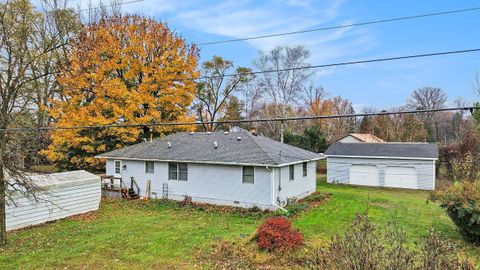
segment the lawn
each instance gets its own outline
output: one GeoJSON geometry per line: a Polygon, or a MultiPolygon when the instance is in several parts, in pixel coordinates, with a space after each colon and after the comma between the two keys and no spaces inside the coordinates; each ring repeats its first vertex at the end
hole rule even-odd
{"type": "Polygon", "coordinates": [[[327,203],[300,215],[293,223],[298,228],[312,241],[322,241],[330,238],[348,228],[356,213],[367,211],[368,214],[377,225],[385,225],[391,222],[396,222],[407,233],[412,247],[427,236],[429,228],[433,228],[443,236],[449,239],[456,244],[458,248],[464,250],[476,263],[480,269],[480,248],[464,242],[455,226],[443,209],[436,204],[427,201],[428,192],[417,190],[393,189],[326,184],[324,175],[318,178],[317,191],[332,193],[331,199],[327,203]]]}
{"type": "MultiPolygon", "coordinates": [[[[23,269],[82,268],[86,269],[103,268],[115,269],[170,268],[197,268],[196,258],[202,253],[210,252],[212,243],[219,240],[241,241],[251,235],[264,218],[263,214],[245,214],[233,211],[225,211],[221,208],[216,211],[185,207],[180,207],[177,203],[153,201],[147,203],[139,201],[108,201],[102,203],[101,208],[93,217],[82,219],[68,219],[28,229],[10,233],[7,246],[0,249],[0,269],[23,269]]],[[[449,219],[439,207],[431,203],[426,203],[427,192],[382,189],[324,184],[324,177],[319,177],[318,191],[333,193],[328,202],[316,208],[307,211],[294,218],[294,225],[302,230],[308,242],[325,242],[336,233],[340,233],[347,228],[357,212],[367,211],[374,221],[380,225],[396,220],[408,234],[412,243],[426,236],[428,230],[431,226],[466,250],[469,255],[480,262],[480,250],[464,243],[449,219]]]]}

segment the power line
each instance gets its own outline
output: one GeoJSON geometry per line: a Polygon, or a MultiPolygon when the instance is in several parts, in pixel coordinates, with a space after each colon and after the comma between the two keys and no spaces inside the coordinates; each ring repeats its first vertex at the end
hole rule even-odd
{"type": "MultiPolygon", "coordinates": [[[[270,70],[266,70],[246,72],[244,74],[252,75],[270,73],[290,71],[322,68],[340,66],[360,64],[380,62],[409,59],[429,57],[447,55],[469,53],[476,52],[480,51],[480,48],[471,49],[448,51],[430,53],[410,55],[394,57],[389,57],[372,59],[352,61],[332,63],[331,64],[311,65],[299,67],[279,69],[270,70]]],[[[198,78],[192,78],[192,80],[218,78],[238,76],[237,74],[226,74],[222,76],[219,75],[215,76],[202,76],[198,78]]],[[[182,79],[183,80],[187,80],[190,78],[182,79]]]]}
{"type": "Polygon", "coordinates": [[[278,122],[308,120],[331,119],[375,116],[396,115],[439,112],[446,111],[462,111],[467,110],[471,111],[476,110],[480,110],[480,107],[469,106],[471,107],[457,107],[434,109],[412,110],[389,112],[367,113],[351,114],[329,115],[308,116],[296,117],[274,118],[252,119],[225,120],[217,121],[193,122],[170,122],[154,123],[132,124],[93,125],[73,126],[42,127],[36,128],[27,128],[23,127],[15,128],[0,129],[0,131],[11,132],[31,131],[50,130],[62,130],[85,129],[112,128],[127,128],[131,127],[135,128],[142,127],[171,126],[193,126],[215,124],[234,124],[245,123],[278,122]]]}
{"type": "Polygon", "coordinates": [[[197,46],[205,46],[219,44],[251,40],[269,38],[307,33],[323,31],[339,29],[353,27],[370,25],[391,22],[423,18],[428,17],[447,15],[459,13],[476,11],[480,10],[480,7],[473,7],[475,8],[470,8],[431,13],[415,15],[385,19],[376,20],[364,22],[341,25],[304,30],[288,32],[255,36],[217,41],[198,43],[197,46]]]}
{"type": "MultiPolygon", "coordinates": [[[[429,53],[409,55],[403,56],[378,58],[362,60],[351,61],[341,62],[326,64],[312,65],[290,68],[252,71],[242,73],[245,75],[252,75],[273,73],[299,70],[312,69],[331,67],[340,66],[344,66],[369,63],[384,62],[400,60],[420,58],[449,55],[479,52],[480,48],[476,48],[470,49],[448,51],[429,53]]],[[[166,80],[161,80],[157,82],[171,82],[192,81],[230,77],[238,76],[239,74],[231,73],[229,74],[209,76],[201,76],[196,78],[192,77],[182,78],[174,78],[166,80]]],[[[78,89],[72,88],[63,88],[65,89],[76,90],[78,89]]],[[[123,84],[118,84],[118,86],[123,86],[123,84]]]]}

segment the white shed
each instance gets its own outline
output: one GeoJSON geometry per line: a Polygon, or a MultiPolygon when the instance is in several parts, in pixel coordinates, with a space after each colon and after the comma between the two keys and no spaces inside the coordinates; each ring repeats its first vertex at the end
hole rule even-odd
{"type": "Polygon", "coordinates": [[[30,197],[28,198],[19,193],[14,193],[12,197],[15,204],[9,203],[6,208],[6,223],[7,231],[18,229],[60,219],[70,216],[98,210],[101,197],[101,186],[99,177],[86,171],[76,171],[50,174],[48,175],[30,175],[31,178],[40,189],[35,195],[36,199],[30,197]]]}

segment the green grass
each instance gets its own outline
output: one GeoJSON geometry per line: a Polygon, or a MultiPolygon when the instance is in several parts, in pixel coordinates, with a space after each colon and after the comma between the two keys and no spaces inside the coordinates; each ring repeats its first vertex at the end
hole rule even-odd
{"type": "Polygon", "coordinates": [[[478,268],[480,265],[480,248],[464,242],[455,226],[442,208],[435,204],[427,201],[428,191],[393,189],[327,184],[324,176],[320,176],[317,182],[317,191],[333,193],[330,200],[325,204],[300,215],[294,222],[295,226],[301,230],[310,241],[318,241],[323,242],[330,239],[336,234],[340,234],[348,228],[357,213],[363,213],[367,212],[375,224],[382,226],[394,221],[408,234],[410,244],[413,248],[416,242],[420,243],[428,234],[428,230],[432,228],[453,242],[476,262],[478,268]]]}
{"type": "MultiPolygon", "coordinates": [[[[111,201],[102,203],[95,219],[89,220],[72,220],[68,219],[8,234],[8,245],[0,250],[0,269],[77,268],[92,269],[99,268],[120,269],[165,268],[196,268],[195,258],[200,254],[210,252],[212,243],[219,240],[241,241],[251,235],[263,219],[262,215],[242,215],[237,212],[225,211],[221,208],[216,211],[203,211],[196,209],[179,207],[177,203],[169,202],[154,202],[111,201]]],[[[349,225],[357,212],[363,212],[367,210],[375,223],[385,224],[392,220],[396,220],[408,234],[412,243],[425,237],[428,229],[432,226],[467,251],[470,256],[480,262],[480,250],[463,242],[456,229],[443,210],[434,204],[426,202],[427,192],[380,189],[325,184],[323,176],[318,183],[318,191],[333,193],[328,202],[316,208],[307,210],[294,218],[294,225],[302,230],[309,242],[325,242],[337,233],[342,233],[349,225]]]]}
{"type": "Polygon", "coordinates": [[[26,230],[22,230],[8,235],[8,243],[5,249],[0,249],[0,269],[9,269],[26,268],[30,269],[45,268],[78,268],[82,267],[87,269],[104,268],[124,269],[159,268],[177,265],[183,268],[189,268],[194,266],[192,262],[196,253],[209,247],[209,243],[221,239],[228,239],[235,240],[250,235],[261,219],[253,217],[245,217],[232,213],[228,214],[211,212],[207,213],[195,209],[181,208],[172,202],[153,202],[146,204],[142,202],[122,201],[111,201],[103,203],[96,219],[89,221],[64,220],[26,230]]]}

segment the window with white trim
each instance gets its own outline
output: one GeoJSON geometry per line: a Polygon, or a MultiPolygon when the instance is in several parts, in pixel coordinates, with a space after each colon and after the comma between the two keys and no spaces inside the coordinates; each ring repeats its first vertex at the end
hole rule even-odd
{"type": "Polygon", "coordinates": [[[168,165],[168,174],[169,180],[186,181],[188,180],[188,165],[187,163],[183,163],[169,162],[168,165]]]}
{"type": "Polygon", "coordinates": [[[154,169],[155,165],[154,161],[146,161],[145,164],[145,173],[148,174],[154,174],[154,169]]]}
{"type": "Polygon", "coordinates": [[[121,161],[117,160],[115,160],[114,163],[114,170],[115,174],[120,174],[121,172],[121,161]]]}
{"type": "Polygon", "coordinates": [[[294,180],[294,176],[295,174],[294,169],[295,171],[295,167],[294,165],[290,165],[289,168],[289,179],[290,181],[294,180]]]}
{"type": "Polygon", "coordinates": [[[303,177],[306,177],[308,172],[308,167],[307,162],[303,162],[303,177]]]}
{"type": "Polygon", "coordinates": [[[242,183],[247,184],[254,184],[254,167],[252,166],[243,166],[242,171],[242,183]]]}

